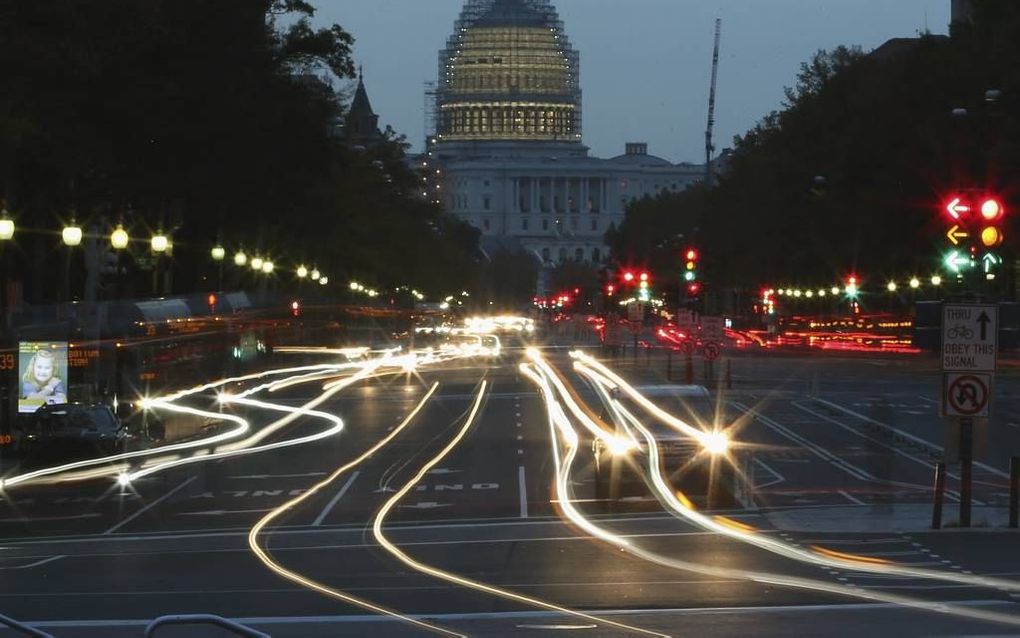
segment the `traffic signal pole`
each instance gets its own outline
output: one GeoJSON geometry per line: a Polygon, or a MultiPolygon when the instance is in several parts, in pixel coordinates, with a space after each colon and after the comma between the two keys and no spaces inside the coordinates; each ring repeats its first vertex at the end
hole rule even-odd
{"type": "Polygon", "coordinates": [[[960,418],[959,422],[960,436],[960,446],[959,455],[961,468],[960,477],[960,506],[959,523],[961,527],[970,527],[971,523],[972,497],[973,444],[973,418],[960,418]]]}

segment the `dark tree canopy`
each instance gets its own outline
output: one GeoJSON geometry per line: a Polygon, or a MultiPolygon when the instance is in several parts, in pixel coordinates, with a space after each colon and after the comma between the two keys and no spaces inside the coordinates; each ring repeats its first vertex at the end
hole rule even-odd
{"type": "MultiPolygon", "coordinates": [[[[44,263],[58,246],[51,234],[72,217],[104,234],[123,216],[133,236],[144,240],[158,227],[173,232],[178,289],[189,290],[209,274],[208,252],[219,236],[231,251],[243,245],[249,253],[261,251],[286,269],[305,261],[329,272],[336,283],[355,275],[373,283],[452,289],[465,280],[465,265],[473,263],[476,237],[437,208],[415,199],[416,178],[404,161],[402,140],[392,133],[385,144],[373,149],[348,148],[337,133],[345,115],[344,86],[354,77],[353,37],[340,26],[313,27],[314,6],[301,0],[32,0],[0,0],[0,59],[6,61],[0,97],[0,195],[18,220],[20,245],[33,263],[44,263]]],[[[52,282],[29,280],[25,290],[52,290],[52,282]]]]}

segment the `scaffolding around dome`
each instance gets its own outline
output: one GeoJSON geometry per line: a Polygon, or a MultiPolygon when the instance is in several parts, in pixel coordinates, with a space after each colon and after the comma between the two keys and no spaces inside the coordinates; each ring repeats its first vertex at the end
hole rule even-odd
{"type": "Polygon", "coordinates": [[[555,9],[548,0],[468,0],[439,59],[439,85],[436,92],[436,138],[440,141],[479,141],[492,140],[581,142],[582,106],[579,72],[579,56],[570,43],[555,9]]]}

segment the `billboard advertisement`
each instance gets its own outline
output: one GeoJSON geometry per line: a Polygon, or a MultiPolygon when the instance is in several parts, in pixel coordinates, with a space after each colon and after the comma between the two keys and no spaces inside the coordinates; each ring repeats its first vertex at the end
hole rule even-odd
{"type": "Polygon", "coordinates": [[[68,342],[19,342],[18,411],[22,413],[31,413],[43,405],[67,403],[68,342]]]}

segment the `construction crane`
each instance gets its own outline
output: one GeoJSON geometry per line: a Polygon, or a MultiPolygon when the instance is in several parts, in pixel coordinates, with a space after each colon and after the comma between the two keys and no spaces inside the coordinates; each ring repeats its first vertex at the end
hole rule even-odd
{"type": "Polygon", "coordinates": [[[713,167],[712,162],[715,149],[713,138],[715,119],[716,91],[719,62],[722,18],[717,18],[715,22],[715,36],[709,102],[707,127],[705,135],[706,144],[705,185],[711,187],[713,180],[713,167]]]}

